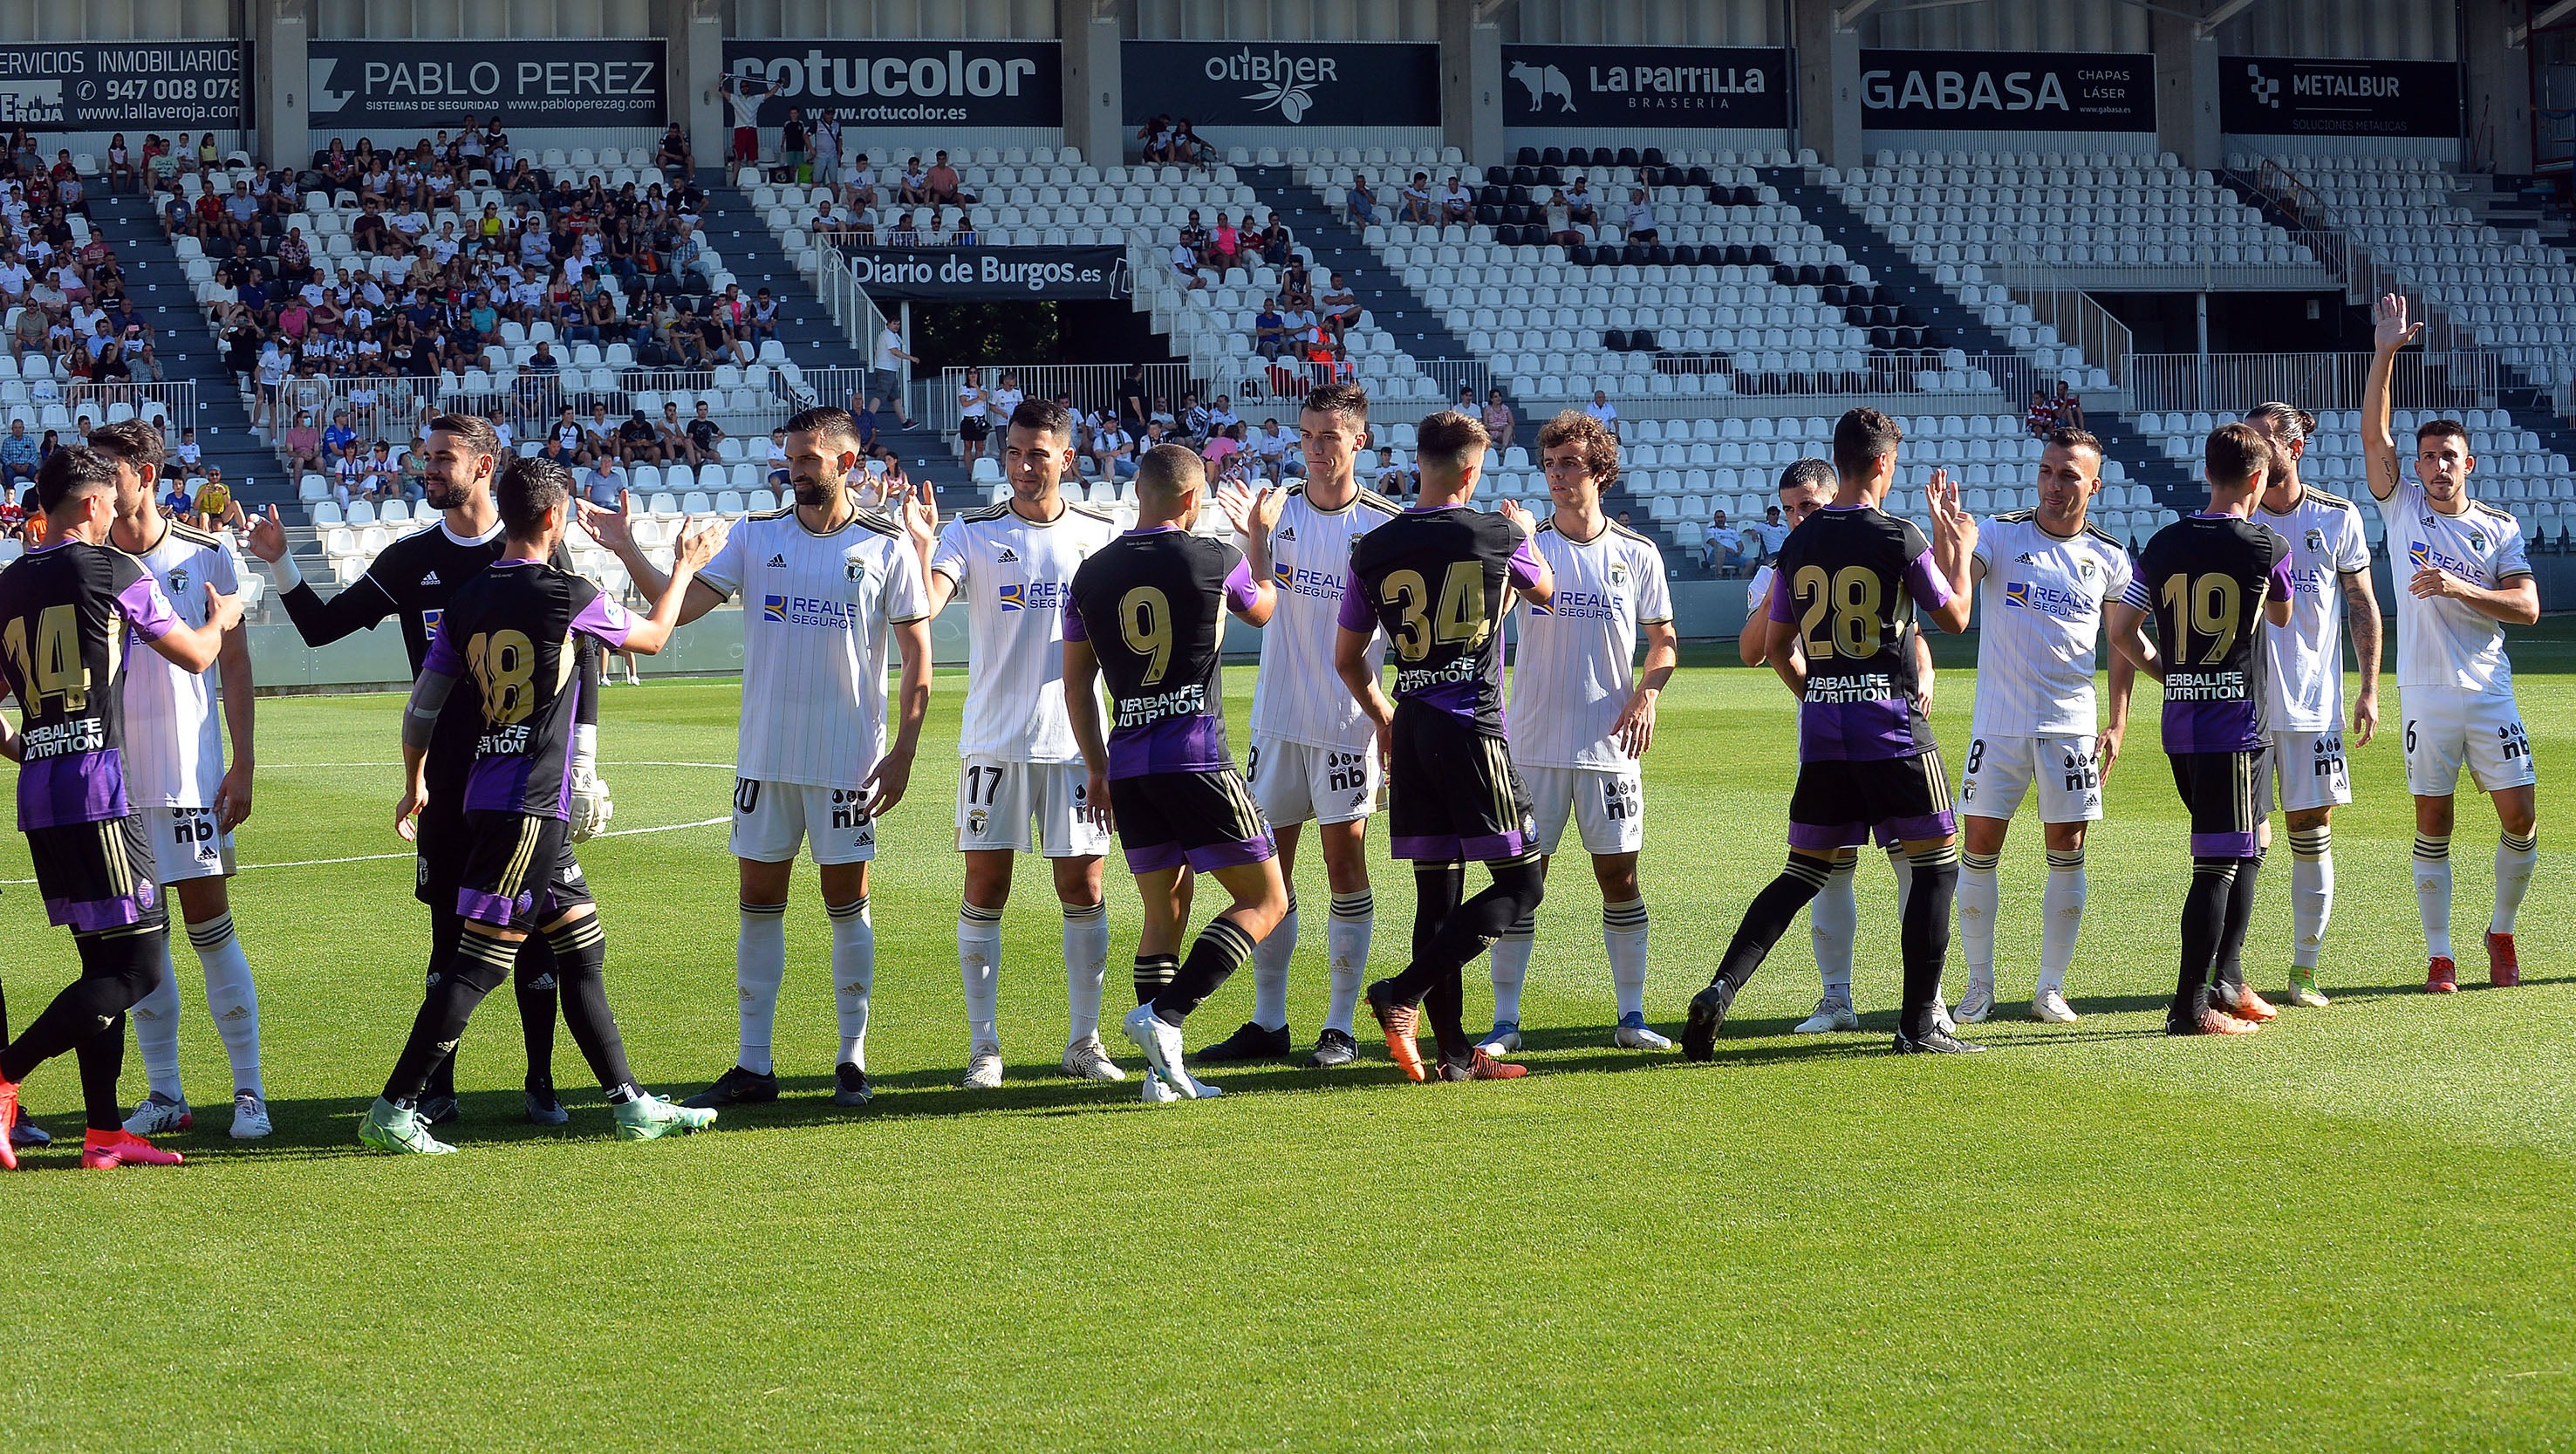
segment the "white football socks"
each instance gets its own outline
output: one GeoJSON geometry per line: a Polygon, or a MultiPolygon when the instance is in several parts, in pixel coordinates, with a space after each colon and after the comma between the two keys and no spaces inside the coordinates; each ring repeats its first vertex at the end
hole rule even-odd
{"type": "Polygon", "coordinates": [[[184,1099],[179,1071],[178,1023],[181,1006],[165,938],[160,973],[156,986],[128,1011],[147,1074],[149,1092],[173,1102],[184,1099]]]}
{"type": "Polygon", "coordinates": [[[1914,882],[1914,865],[1900,842],[1888,845],[1886,850],[1890,868],[1896,880],[1897,922],[1902,923],[1914,882]]]}
{"type": "Polygon", "coordinates": [[[1069,1046],[1097,1038],[1108,958],[1109,930],[1105,902],[1086,906],[1063,904],[1063,954],[1068,986],[1069,1046]]]}
{"type": "Polygon", "coordinates": [[[1000,944],[1000,912],[962,904],[957,936],[961,977],[970,1031],[970,1049],[986,1048],[999,1051],[996,1017],[997,983],[1000,944]]]}
{"type": "Polygon", "coordinates": [[[774,1074],[772,1047],[776,1007],[785,970],[784,903],[759,905],[741,903],[737,950],[737,973],[739,1036],[737,1063],[744,1069],[759,1074],[774,1074]]]}
{"type": "Polygon", "coordinates": [[[1252,961],[1254,996],[1252,1023],[1265,1029],[1281,1029],[1287,1025],[1287,1002],[1291,965],[1299,928],[1298,904],[1292,891],[1286,912],[1270,933],[1256,945],[1252,961]]]}
{"type": "Polygon", "coordinates": [[[865,1044],[874,971],[875,941],[868,899],[864,895],[848,905],[827,905],[832,935],[832,959],[840,1049],[838,1061],[865,1069],[865,1044]]]}
{"type": "Polygon", "coordinates": [[[204,970],[208,1007],[231,1064],[235,1091],[247,1091],[266,1099],[260,1068],[258,1003],[251,972],[228,911],[202,924],[190,925],[187,931],[204,970]]]}
{"type": "Polygon", "coordinates": [[[1823,887],[1809,905],[1812,947],[1819,972],[1823,996],[1850,1004],[1857,917],[1855,885],[1857,858],[1835,862],[1823,887]]]}
{"type": "Polygon", "coordinates": [[[2452,876],[2448,836],[2435,837],[2417,833],[2413,851],[2414,884],[2429,957],[2453,958],[2450,935],[2452,876]]]}
{"type": "Polygon", "coordinates": [[[2047,855],[2048,873],[2043,893],[2043,929],[2041,962],[2034,993],[2061,992],[2075,952],[2084,911],[2087,886],[2084,854],[2081,848],[2068,851],[2050,851],[2047,855]]]}
{"type": "Polygon", "coordinates": [[[1519,1022],[1521,997],[1534,947],[1534,918],[1524,916],[1513,923],[1491,947],[1490,956],[1491,979],[1495,997],[1494,1021],[1498,1024],[1519,1022]]]}
{"type": "Polygon", "coordinates": [[[1327,927],[1330,998],[1324,1027],[1351,1034],[1356,1005],[1363,989],[1373,930],[1373,893],[1365,888],[1352,894],[1333,894],[1327,927]]]}
{"type": "Polygon", "coordinates": [[[1603,911],[1603,939],[1610,966],[1618,1010],[1621,1016],[1643,1012],[1648,960],[1649,919],[1646,904],[1641,898],[1620,903],[1605,903],[1603,911]]]}
{"type": "Polygon", "coordinates": [[[1970,986],[1984,988],[1991,994],[1994,986],[1995,917],[1999,909],[1999,855],[1961,854],[1956,896],[1958,921],[1970,986]]]}
{"type": "Polygon", "coordinates": [[[2536,867],[2537,857],[2537,828],[2531,836],[2518,838],[2509,834],[2501,836],[2495,858],[2495,904],[2489,932],[2508,935],[2514,932],[2515,919],[2536,867]]]}
{"type": "Polygon", "coordinates": [[[2306,830],[2292,830],[2289,837],[2293,856],[2291,885],[2294,915],[2293,968],[2313,973],[2320,961],[2322,940],[2331,916],[2334,882],[2329,825],[2306,830]]]}

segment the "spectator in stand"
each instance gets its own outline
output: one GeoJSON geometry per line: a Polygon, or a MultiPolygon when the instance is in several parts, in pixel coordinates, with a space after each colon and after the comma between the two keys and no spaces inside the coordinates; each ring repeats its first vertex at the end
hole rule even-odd
{"type": "Polygon", "coordinates": [[[183,479],[174,474],[164,478],[167,488],[158,502],[160,511],[165,518],[192,522],[195,511],[195,498],[188,492],[183,479]]]}
{"type": "Polygon", "coordinates": [[[1364,229],[1383,220],[1379,208],[1379,200],[1365,174],[1355,174],[1345,198],[1346,213],[1354,226],[1364,229]]]}
{"type": "Polygon", "coordinates": [[[1481,419],[1493,448],[1499,453],[1512,447],[1516,432],[1516,417],[1499,387],[1491,387],[1481,410],[1481,419]]]}
{"type": "Polygon", "coordinates": [[[138,191],[138,175],[133,154],[129,150],[124,133],[118,132],[112,135],[107,151],[107,168],[110,191],[138,191]]]}
{"type": "Polygon", "coordinates": [[[694,452],[693,459],[700,464],[721,459],[721,444],[726,435],[724,430],[711,416],[707,402],[702,399],[695,403],[693,416],[686,426],[688,441],[694,452]]]}
{"type": "Polygon", "coordinates": [[[784,166],[789,169],[789,180],[800,183],[807,181],[811,175],[804,170],[807,163],[807,130],[801,107],[790,105],[781,128],[781,159],[784,166]]]}
{"type": "Polygon", "coordinates": [[[1178,233],[1179,244],[1189,247],[1194,256],[1206,261],[1212,235],[1202,222],[1200,212],[1194,208],[1188,212],[1185,224],[1178,233]]]}
{"type": "Polygon", "coordinates": [[[1288,345],[1286,325],[1275,298],[1266,298],[1254,321],[1256,351],[1263,359],[1276,359],[1288,345]]]}
{"type": "Polygon", "coordinates": [[[980,246],[980,237],[968,213],[962,207],[957,216],[954,227],[948,238],[948,246],[964,248],[980,246]]]}
{"type": "Polygon", "coordinates": [[[46,310],[39,306],[27,306],[20,309],[11,331],[11,351],[13,359],[23,362],[28,353],[33,352],[41,359],[50,355],[48,344],[52,322],[46,310]]]}
{"type": "Polygon", "coordinates": [[[1405,223],[1423,225],[1436,225],[1436,213],[1426,172],[1415,172],[1399,194],[1399,217],[1405,223]]]}
{"type": "Polygon", "coordinates": [[[539,452],[541,456],[569,471],[575,469],[582,460],[583,430],[569,404],[562,407],[556,420],[549,430],[539,452]]]}
{"type": "Polygon", "coordinates": [[[2025,416],[2026,431],[2036,438],[2044,438],[2056,429],[2056,406],[2043,387],[2034,387],[2025,416]]]}
{"type": "Polygon", "coordinates": [[[998,427],[1007,427],[1008,421],[1026,396],[1019,386],[1016,373],[1004,372],[989,396],[990,417],[998,427]]]}
{"type": "Polygon", "coordinates": [[[857,154],[853,164],[845,173],[840,186],[840,200],[850,208],[872,210],[880,205],[877,174],[867,154],[857,154]]]}
{"type": "Polygon", "coordinates": [[[660,433],[654,422],[642,408],[636,408],[617,431],[617,455],[624,464],[663,464],[665,459],[660,433]]]}
{"type": "Polygon", "coordinates": [[[1227,214],[1219,212],[1208,248],[1208,263],[1221,272],[1235,268],[1243,262],[1242,234],[1227,214]]]}
{"type": "Polygon", "coordinates": [[[1616,407],[1609,402],[1604,390],[1596,389],[1593,401],[1585,407],[1584,413],[1604,426],[1615,439],[1619,436],[1619,415],[1616,407]]]}
{"type": "Polygon", "coordinates": [[[1728,524],[1725,509],[1715,509],[1705,535],[1704,553],[1710,568],[1723,577],[1730,577],[1749,563],[1751,556],[1746,547],[1742,532],[1728,524]]]}
{"type": "Polygon", "coordinates": [[[836,114],[825,112],[818,116],[810,127],[808,140],[811,166],[810,181],[828,185],[838,178],[841,135],[841,125],[836,114]]]}
{"type": "Polygon", "coordinates": [[[1555,245],[1568,248],[1584,244],[1589,239],[1574,224],[1571,208],[1563,189],[1552,189],[1544,206],[1544,225],[1547,241],[1555,245]]]}
{"type": "Polygon", "coordinates": [[[1169,260],[1177,281],[1186,290],[1205,289],[1208,285],[1200,271],[1203,261],[1200,253],[1184,241],[1175,241],[1169,254],[1169,260]]]}
{"type": "Polygon", "coordinates": [[[887,232],[882,244],[890,248],[916,248],[922,246],[922,236],[916,226],[913,212],[907,211],[898,214],[894,224],[887,232]]]}
{"type": "Polygon", "coordinates": [[[1148,163],[1160,163],[1170,160],[1173,128],[1167,115],[1154,115],[1135,132],[1135,138],[1139,144],[1139,159],[1148,163]]]}
{"type": "Polygon", "coordinates": [[[1144,365],[1132,363],[1114,391],[1116,421],[1131,434],[1140,433],[1147,421],[1150,392],[1144,378],[1144,365]]]}
{"type": "Polygon", "coordinates": [[[1173,129],[1169,145],[1169,158],[1172,162],[1187,166],[1211,166],[1215,159],[1214,148],[1196,134],[1192,120],[1185,117],[1177,121],[1173,129]]]}
{"type": "Polygon", "coordinates": [[[1198,448],[1208,473],[1212,478],[1226,475],[1228,459],[1239,452],[1242,446],[1231,430],[1220,429],[1210,434],[1198,448]]]}
{"type": "Polygon", "coordinates": [[[1348,331],[1359,323],[1363,311],[1355,291],[1346,281],[1342,272],[1334,271],[1330,275],[1330,284],[1320,301],[1320,321],[1329,331],[1337,344],[1345,342],[1348,331]]]}
{"type": "Polygon", "coordinates": [[[2072,393],[2071,386],[2060,380],[2052,403],[2056,426],[2062,429],[2082,431],[2086,428],[2084,408],[2080,399],[2072,393]]]}
{"type": "Polygon", "coordinates": [[[295,424],[284,432],[282,440],[289,468],[298,474],[324,472],[327,466],[320,431],[314,427],[311,413],[298,413],[295,424]]]}
{"type": "Polygon", "coordinates": [[[589,469],[580,476],[579,484],[583,498],[603,508],[615,508],[626,483],[617,468],[614,456],[602,453],[592,460],[589,469]]]}
{"type": "Polygon", "coordinates": [[[660,418],[654,421],[654,440],[663,461],[685,463],[694,467],[706,462],[688,438],[686,427],[675,402],[664,401],[660,418]]]}
{"type": "Polygon", "coordinates": [[[1633,188],[1625,216],[1625,240],[1631,244],[1652,245],[1659,241],[1659,228],[1647,190],[1641,186],[1633,188]]]}
{"type": "Polygon", "coordinates": [[[1135,437],[1114,417],[1094,434],[1092,455],[1096,477],[1105,482],[1132,477],[1135,471],[1135,437]]]}
{"type": "Polygon", "coordinates": [[[896,180],[896,200],[899,205],[916,206],[926,204],[932,200],[929,195],[927,173],[917,155],[908,157],[896,180]]]}
{"type": "Polygon", "coordinates": [[[1259,234],[1245,240],[1247,249],[1252,253],[1254,262],[1266,262],[1274,266],[1289,266],[1294,244],[1293,234],[1274,212],[1268,212],[1259,234]]]}
{"type": "Polygon", "coordinates": [[[928,201],[936,205],[957,206],[974,200],[962,191],[962,179],[949,161],[947,151],[941,150],[936,153],[934,162],[924,175],[924,192],[928,201]]]}
{"type": "Polygon", "coordinates": [[[656,147],[654,163],[667,181],[673,181],[694,171],[693,151],[689,139],[679,122],[673,120],[666,128],[656,147]]]}
{"type": "Polygon", "coordinates": [[[1780,507],[1776,504],[1768,507],[1763,519],[1746,527],[1746,532],[1757,539],[1761,550],[1761,561],[1767,562],[1776,558],[1792,527],[1783,517],[1780,507]]]}
{"type": "Polygon", "coordinates": [[[26,420],[20,418],[11,420],[8,435],[0,440],[0,486],[6,486],[12,493],[20,484],[32,484],[41,458],[38,441],[27,433],[26,420]]]}
{"type": "Polygon", "coordinates": [[[726,75],[720,83],[720,90],[728,108],[732,125],[732,162],[741,165],[755,165],[759,161],[758,110],[771,91],[770,83],[761,75],[745,73],[726,75]]]}
{"type": "Polygon", "coordinates": [[[984,386],[980,368],[969,368],[960,379],[956,393],[959,420],[958,433],[963,459],[971,471],[973,464],[983,456],[985,442],[991,431],[991,399],[984,386]]]}
{"type": "Polygon", "coordinates": [[[1440,199],[1440,216],[1443,224],[1464,224],[1473,221],[1473,207],[1472,198],[1457,175],[1452,174],[1440,199]]]}
{"type": "Polygon", "coordinates": [[[619,422],[609,418],[604,403],[594,400],[592,415],[582,424],[581,459],[594,459],[604,455],[614,461],[620,454],[619,422]]]}
{"type": "Polygon", "coordinates": [[[1285,431],[1278,419],[1265,419],[1263,434],[1252,446],[1260,456],[1272,479],[1283,482],[1290,477],[1302,478],[1306,474],[1302,450],[1297,447],[1297,440],[1285,431]]]}
{"type": "Polygon", "coordinates": [[[905,350],[902,337],[890,320],[878,335],[872,360],[871,386],[878,396],[894,403],[902,428],[909,430],[914,422],[903,412],[902,366],[906,364],[918,365],[919,359],[905,350]]]}
{"type": "Polygon", "coordinates": [[[1219,395],[1209,411],[1209,426],[1211,431],[1229,429],[1241,422],[1231,407],[1231,398],[1227,395],[1219,395]]]}
{"type": "Polygon", "coordinates": [[[1373,484],[1377,493],[1390,500],[1401,501],[1411,498],[1418,493],[1418,473],[1397,461],[1393,446],[1381,446],[1373,484]]]}
{"type": "Polygon", "coordinates": [[[1201,403],[1194,391],[1185,390],[1182,395],[1180,407],[1174,431],[1175,441],[1195,448],[1205,443],[1210,434],[1210,409],[1201,403]]]}
{"type": "Polygon", "coordinates": [[[790,483],[791,478],[788,466],[788,455],[785,440],[785,431],[783,427],[773,429],[770,433],[766,449],[767,478],[770,485],[777,486],[790,483]]]}

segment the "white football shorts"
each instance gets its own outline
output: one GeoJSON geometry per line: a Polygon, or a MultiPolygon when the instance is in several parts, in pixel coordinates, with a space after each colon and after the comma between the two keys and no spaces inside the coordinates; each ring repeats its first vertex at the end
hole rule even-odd
{"type": "Polygon", "coordinates": [[[2465,764],[2478,788],[2489,793],[2536,783],[2536,767],[2516,702],[2510,695],[2492,695],[2439,687],[2401,687],[2401,723],[2410,792],[2417,796],[2445,797],[2455,794],[2460,769],[2465,764]]]}
{"type": "Polygon", "coordinates": [[[2008,820],[2014,817],[2027,792],[2036,785],[2042,823],[2098,822],[2103,817],[2102,794],[2095,758],[2097,742],[2092,735],[2071,735],[1975,736],[1970,738],[1954,808],[1959,815],[2008,820]]]}
{"type": "Polygon", "coordinates": [[[961,770],[957,803],[957,844],[960,851],[1007,850],[1018,852],[1040,851],[1048,859],[1104,856],[1112,846],[1112,834],[1086,818],[1088,777],[1084,764],[1003,762],[981,757],[967,759],[961,770]]]}
{"type": "Polygon", "coordinates": [[[1632,763],[1620,768],[1581,768],[1550,766],[1523,766],[1519,769],[1532,801],[1540,851],[1548,856],[1557,853],[1570,818],[1584,850],[1595,855],[1638,853],[1643,846],[1642,777],[1640,765],[1632,763]]]}
{"type": "Polygon", "coordinates": [[[154,856],[155,882],[165,885],[206,878],[227,878],[236,874],[233,834],[219,829],[216,810],[208,808],[149,806],[138,809],[154,856]]]}
{"type": "Polygon", "coordinates": [[[2341,731],[2306,732],[2282,731],[2271,733],[2271,749],[2263,769],[2260,808],[2267,815],[2276,809],[2291,812],[2345,805],[2352,801],[2348,766],[2341,731]]]}
{"type": "Polygon", "coordinates": [[[1383,774],[1373,743],[1358,750],[1329,748],[1256,733],[1244,774],[1257,805],[1274,828],[1312,821],[1328,825],[1364,819],[1376,810],[1383,791],[1383,774]]]}
{"type": "Polygon", "coordinates": [[[863,811],[867,792],[856,788],[825,787],[737,778],[729,847],[736,858],[769,864],[794,860],[801,844],[809,847],[814,863],[836,865],[872,861],[876,855],[874,823],[863,811]]]}

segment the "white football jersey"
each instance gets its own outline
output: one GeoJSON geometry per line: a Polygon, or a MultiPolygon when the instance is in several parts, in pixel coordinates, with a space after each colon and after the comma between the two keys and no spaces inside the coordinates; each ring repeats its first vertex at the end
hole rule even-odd
{"type": "Polygon", "coordinates": [[[2370,569],[2370,549],[2359,511],[2352,501],[2306,486],[2298,503],[2285,513],[2258,506],[2253,519],[2281,533],[2291,544],[2293,618],[2286,627],[2266,625],[2267,675],[2267,722],[2270,730],[2308,733],[2337,731],[2342,719],[2344,597],[2339,576],[2370,569]]]}
{"type": "Polygon", "coordinates": [[[2501,623],[2455,600],[2418,598],[2405,588],[2408,578],[2427,565],[2437,566],[2475,585],[2491,589],[2532,573],[2519,523],[2507,513],[2473,501],[2460,515],[2434,512],[2416,479],[2402,479],[2388,499],[2376,501],[2384,519],[2395,574],[2399,685],[2443,687],[2487,695],[2510,695],[2511,672],[2501,623]]]}
{"type": "Polygon", "coordinates": [[[1589,541],[1575,541],[1559,531],[1552,520],[1541,521],[1531,544],[1552,572],[1555,594],[1545,607],[1523,598],[1519,603],[1518,636],[1506,723],[1511,755],[1518,764],[1535,767],[1624,768],[1635,762],[1609,735],[1634,688],[1638,627],[1674,619],[1660,552],[1648,539],[1611,521],[1589,541]]]}
{"type": "Polygon", "coordinates": [[[1109,513],[1067,501],[1053,521],[1034,522],[1021,517],[1007,501],[960,515],[945,528],[929,562],[932,573],[948,576],[969,605],[969,676],[960,744],[962,756],[1009,762],[1078,762],[1081,754],[1070,729],[1062,685],[1062,615],[1072,578],[1082,561],[1115,538],[1120,528],[1109,513]]]}
{"type": "MultiPolygon", "coordinates": [[[[1309,501],[1306,485],[1292,486],[1272,535],[1276,611],[1264,628],[1250,721],[1253,734],[1333,749],[1373,751],[1373,729],[1338,675],[1334,663],[1339,608],[1348,583],[1352,547],[1365,532],[1402,512],[1397,504],[1362,488],[1340,511],[1325,511],[1309,501]]],[[[1367,661],[1373,674],[1383,660],[1385,641],[1381,631],[1373,634],[1367,661]]]]}
{"type": "MultiPolygon", "coordinates": [[[[215,668],[200,674],[186,671],[152,650],[127,650],[123,691],[125,777],[130,800],[137,806],[212,808],[225,769],[222,730],[218,717],[215,668]]],[[[208,617],[205,584],[228,596],[239,591],[239,565],[229,541],[189,525],[172,522],[158,544],[138,557],[170,600],[178,616],[191,627],[203,627],[208,617]]]]}
{"type": "Polygon", "coordinates": [[[857,789],[874,769],[885,746],[889,625],[921,620],[929,607],[919,561],[902,529],[882,515],[861,510],[838,531],[822,536],[807,530],[791,507],[742,519],[698,578],[726,596],[743,595],[743,673],[737,773],[743,779],[821,787],[857,789]]]}
{"type": "Polygon", "coordinates": [[[2098,730],[2094,681],[2104,605],[2128,587],[2133,569],[2126,549],[2114,538],[2089,524],[2073,538],[2061,539],[2040,526],[2035,511],[2021,510],[1994,516],[1981,527],[1974,557],[1980,568],[1978,674],[1971,731],[1978,736],[2090,735],[2098,730]]]}
{"type": "Polygon", "coordinates": [[[1748,615],[1768,610],[1768,601],[1774,569],[1771,565],[1765,564],[1757,568],[1747,587],[1747,603],[1748,615]]]}

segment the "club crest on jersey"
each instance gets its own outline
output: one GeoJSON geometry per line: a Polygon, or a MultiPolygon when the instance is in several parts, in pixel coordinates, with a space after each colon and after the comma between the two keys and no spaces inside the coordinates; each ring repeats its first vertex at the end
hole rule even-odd
{"type": "Polygon", "coordinates": [[[2321,529],[2311,528],[2305,532],[2305,544],[2310,551],[2323,551],[2325,547],[2325,538],[2321,529]]]}
{"type": "Polygon", "coordinates": [[[2089,583],[2094,577],[2097,571],[2096,563],[2087,557],[2077,562],[2077,570],[2079,578],[2089,583]]]}
{"type": "Polygon", "coordinates": [[[990,823],[990,816],[986,809],[979,807],[970,811],[968,822],[968,830],[975,838],[982,838],[987,834],[990,823]]]}
{"type": "Polygon", "coordinates": [[[864,557],[854,553],[844,557],[844,568],[845,580],[851,583],[864,583],[867,571],[867,562],[864,557]]]}
{"type": "Polygon", "coordinates": [[[183,594],[187,591],[189,576],[187,569],[183,566],[175,568],[168,575],[168,590],[174,597],[183,594]]]}
{"type": "Polygon", "coordinates": [[[1628,585],[1630,573],[1625,562],[1614,561],[1608,566],[1607,579],[1612,586],[1623,588],[1628,585]]]}

